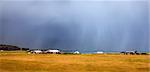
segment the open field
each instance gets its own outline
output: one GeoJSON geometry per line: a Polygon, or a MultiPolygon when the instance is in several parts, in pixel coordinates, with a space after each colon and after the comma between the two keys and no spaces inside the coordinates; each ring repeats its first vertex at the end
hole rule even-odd
{"type": "Polygon", "coordinates": [[[111,54],[111,55],[106,54],[102,55],[90,54],[72,55],[67,55],[45,54],[28,54],[24,52],[7,52],[3,51],[5,52],[0,52],[0,72],[150,72],[150,60],[149,55],[115,55],[111,54]]]}

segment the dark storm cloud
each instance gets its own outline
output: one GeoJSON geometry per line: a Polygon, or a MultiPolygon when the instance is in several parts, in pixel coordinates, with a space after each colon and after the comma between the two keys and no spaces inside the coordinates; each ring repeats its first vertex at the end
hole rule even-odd
{"type": "Polygon", "coordinates": [[[39,48],[48,48],[71,49],[77,49],[82,51],[95,50],[115,51],[128,50],[135,50],[144,51],[148,50],[148,5],[147,1],[76,1],[67,0],[63,1],[4,1],[0,4],[4,4],[3,5],[0,10],[1,14],[0,13],[1,18],[0,22],[3,27],[0,32],[4,38],[1,37],[1,40],[3,40],[3,43],[10,44],[18,45],[22,47],[39,48]]]}

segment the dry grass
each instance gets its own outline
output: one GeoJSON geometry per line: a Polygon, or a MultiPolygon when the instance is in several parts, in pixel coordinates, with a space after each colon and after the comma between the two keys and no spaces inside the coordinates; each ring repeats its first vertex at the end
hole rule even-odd
{"type": "Polygon", "coordinates": [[[150,65],[150,60],[149,55],[96,55],[92,54],[76,55],[61,55],[37,54],[28,54],[21,52],[10,52],[12,53],[6,52],[1,52],[0,55],[0,72],[150,72],[150,68],[149,63],[150,65]]]}

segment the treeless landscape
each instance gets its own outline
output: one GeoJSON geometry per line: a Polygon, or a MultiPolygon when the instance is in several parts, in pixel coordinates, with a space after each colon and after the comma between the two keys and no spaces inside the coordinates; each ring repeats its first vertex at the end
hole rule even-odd
{"type": "Polygon", "coordinates": [[[149,55],[128,55],[110,54],[83,54],[75,55],[53,54],[28,54],[25,52],[18,51],[14,52],[8,52],[2,51],[4,52],[0,52],[0,72],[149,72],[150,66],[150,60],[149,55]]]}

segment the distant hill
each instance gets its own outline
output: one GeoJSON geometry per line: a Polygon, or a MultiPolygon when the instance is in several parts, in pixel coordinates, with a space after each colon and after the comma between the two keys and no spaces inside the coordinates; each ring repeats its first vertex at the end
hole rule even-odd
{"type": "Polygon", "coordinates": [[[0,50],[5,50],[9,51],[14,50],[29,50],[29,48],[21,48],[17,46],[12,45],[0,44],[0,50]]]}

